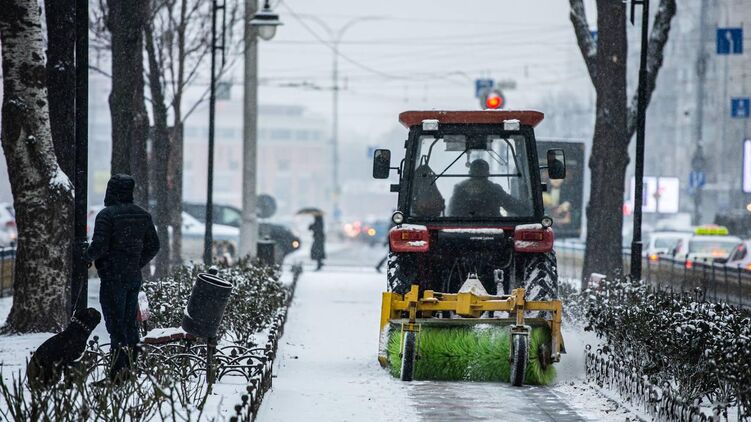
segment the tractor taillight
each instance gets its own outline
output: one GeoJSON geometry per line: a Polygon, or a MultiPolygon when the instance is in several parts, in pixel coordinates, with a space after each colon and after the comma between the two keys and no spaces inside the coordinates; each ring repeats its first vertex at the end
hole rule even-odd
{"type": "Polygon", "coordinates": [[[548,252],[552,251],[554,242],[554,231],[550,228],[544,228],[540,225],[531,225],[529,226],[518,226],[514,232],[514,248],[517,252],[540,253],[548,252]]]}
{"type": "Polygon", "coordinates": [[[392,252],[427,252],[429,249],[429,233],[427,227],[419,225],[401,225],[391,229],[389,233],[389,238],[390,248],[392,252]]]}

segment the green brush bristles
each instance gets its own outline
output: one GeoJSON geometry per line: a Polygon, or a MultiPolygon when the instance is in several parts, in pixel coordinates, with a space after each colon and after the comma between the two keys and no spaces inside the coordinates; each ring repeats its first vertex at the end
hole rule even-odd
{"type": "MultiPolygon", "coordinates": [[[[510,374],[510,332],[507,326],[481,324],[473,327],[422,327],[418,337],[418,357],[415,368],[414,379],[421,380],[508,382],[510,374]]],[[[555,370],[551,365],[545,371],[541,368],[537,355],[539,345],[550,341],[550,334],[547,327],[533,327],[530,337],[530,350],[525,383],[531,385],[547,385],[555,379],[555,370]]],[[[399,377],[401,361],[400,353],[401,331],[399,327],[391,327],[387,348],[391,375],[399,377]]]]}

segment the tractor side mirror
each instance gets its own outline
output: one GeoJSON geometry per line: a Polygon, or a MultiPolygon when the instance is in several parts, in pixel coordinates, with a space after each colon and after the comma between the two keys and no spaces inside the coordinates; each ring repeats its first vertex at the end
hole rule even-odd
{"type": "Polygon", "coordinates": [[[374,153],[373,164],[373,178],[378,179],[388,179],[391,167],[391,151],[387,149],[376,149],[374,153]]]}
{"type": "Polygon", "coordinates": [[[557,180],[564,179],[566,175],[565,155],[563,149],[549,149],[547,152],[547,169],[550,180],[557,180]]]}

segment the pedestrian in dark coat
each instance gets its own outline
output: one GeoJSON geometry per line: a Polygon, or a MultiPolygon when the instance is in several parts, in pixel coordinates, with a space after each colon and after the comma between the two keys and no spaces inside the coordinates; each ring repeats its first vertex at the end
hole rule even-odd
{"type": "Polygon", "coordinates": [[[133,193],[136,182],[130,175],[118,174],[109,179],[104,201],[105,207],[96,217],[93,238],[87,252],[88,258],[95,263],[101,281],[100,292],[100,301],[107,330],[110,335],[112,357],[110,380],[117,381],[130,375],[130,363],[137,359],[137,350],[136,346],[139,341],[139,333],[136,317],[139,291],[142,283],[141,271],[156,255],[160,248],[159,241],[151,216],[147,211],[133,203],[133,193]]]}
{"type": "Polygon", "coordinates": [[[323,266],[323,260],[326,259],[325,248],[325,235],[324,224],[322,215],[316,215],[313,223],[309,227],[313,234],[313,243],[311,247],[311,259],[317,262],[317,270],[320,270],[323,266]]]}

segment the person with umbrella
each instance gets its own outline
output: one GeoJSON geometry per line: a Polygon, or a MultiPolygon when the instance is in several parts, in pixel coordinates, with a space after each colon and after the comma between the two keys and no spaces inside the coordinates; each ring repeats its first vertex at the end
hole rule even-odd
{"type": "Polygon", "coordinates": [[[311,214],[314,218],[314,222],[309,226],[309,230],[313,232],[313,242],[311,248],[311,259],[317,262],[317,266],[316,271],[322,270],[323,262],[326,258],[325,249],[325,233],[323,217],[323,213],[321,210],[314,208],[306,208],[297,212],[297,214],[311,214]]]}

